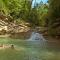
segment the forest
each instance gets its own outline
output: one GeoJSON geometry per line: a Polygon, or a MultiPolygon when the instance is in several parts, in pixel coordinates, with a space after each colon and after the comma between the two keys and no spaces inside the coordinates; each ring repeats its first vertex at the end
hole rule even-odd
{"type": "Polygon", "coordinates": [[[30,24],[30,26],[35,27],[39,26],[40,27],[47,27],[48,31],[47,30],[48,35],[55,36],[59,36],[60,34],[60,30],[59,32],[60,28],[60,13],[59,15],[60,7],[60,2],[59,4],[60,1],[58,0],[59,1],[53,0],[48,0],[47,3],[43,3],[43,1],[39,2],[41,3],[36,3],[35,1],[34,6],[32,6],[33,0],[0,0],[0,19],[4,20],[6,16],[8,18],[8,22],[14,22],[15,21],[17,23],[21,23],[21,20],[23,23],[23,21],[30,24]]]}

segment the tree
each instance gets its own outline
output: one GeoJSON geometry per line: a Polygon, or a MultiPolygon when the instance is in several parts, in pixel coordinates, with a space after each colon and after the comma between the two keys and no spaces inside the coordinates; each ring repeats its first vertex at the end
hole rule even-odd
{"type": "Polygon", "coordinates": [[[60,31],[58,30],[60,30],[59,26],[60,28],[60,13],[59,15],[60,9],[60,0],[49,0],[49,15],[48,13],[49,19],[49,33],[52,35],[60,35],[60,31]]]}
{"type": "Polygon", "coordinates": [[[10,15],[15,19],[19,18],[23,18],[26,19],[28,15],[31,8],[31,5],[33,0],[0,0],[1,4],[0,3],[0,8],[2,11],[3,9],[6,15],[10,15]]]}
{"type": "Polygon", "coordinates": [[[47,15],[48,11],[48,4],[44,4],[41,0],[40,4],[36,4],[35,7],[37,11],[38,14],[37,15],[39,20],[38,21],[40,26],[46,26],[47,15]]]}

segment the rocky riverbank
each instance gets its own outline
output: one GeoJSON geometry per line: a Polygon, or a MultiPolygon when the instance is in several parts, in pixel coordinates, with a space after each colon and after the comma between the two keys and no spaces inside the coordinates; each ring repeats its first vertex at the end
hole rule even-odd
{"type": "Polygon", "coordinates": [[[23,22],[18,23],[14,21],[12,22],[10,21],[8,17],[4,16],[6,17],[3,16],[0,16],[0,37],[12,37],[17,38],[15,37],[20,38],[27,38],[30,34],[30,28],[29,26],[30,24],[26,22],[21,23],[23,22]],[[1,17],[2,17],[2,18],[1,19],[1,17]]]}
{"type": "MultiPolygon", "coordinates": [[[[6,37],[17,38],[21,38],[28,39],[33,31],[37,32],[41,34],[46,38],[48,38],[49,37],[48,32],[48,28],[46,27],[41,27],[31,28],[29,23],[23,21],[23,22],[18,23],[15,21],[11,22],[12,17],[11,19],[11,17],[7,17],[2,15],[1,17],[0,15],[0,37],[6,37]]],[[[60,36],[56,36],[56,38],[59,38],[60,36]]],[[[55,38],[55,37],[54,36],[54,38],[55,38]]]]}
{"type": "Polygon", "coordinates": [[[5,26],[5,25],[0,27],[0,37],[6,37],[19,38],[28,38],[28,37],[30,34],[30,27],[27,26],[23,24],[19,24],[11,23],[9,24],[5,26]]]}

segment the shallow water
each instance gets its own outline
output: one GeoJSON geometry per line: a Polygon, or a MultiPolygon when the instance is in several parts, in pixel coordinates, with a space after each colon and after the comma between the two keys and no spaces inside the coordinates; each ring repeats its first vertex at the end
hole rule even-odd
{"type": "Polygon", "coordinates": [[[9,44],[14,44],[15,49],[11,49],[11,48],[0,50],[0,60],[60,60],[60,42],[56,41],[52,41],[48,42],[47,40],[43,41],[45,40],[28,40],[30,39],[26,40],[15,39],[7,38],[0,38],[0,44],[6,44],[11,45],[9,44]]]}

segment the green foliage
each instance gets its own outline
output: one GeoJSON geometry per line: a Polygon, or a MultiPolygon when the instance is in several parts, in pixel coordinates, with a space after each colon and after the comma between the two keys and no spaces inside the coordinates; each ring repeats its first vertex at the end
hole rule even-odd
{"type": "Polygon", "coordinates": [[[48,16],[49,16],[49,32],[52,33],[53,32],[53,34],[55,34],[55,35],[59,35],[60,33],[59,31],[57,31],[60,26],[60,13],[59,12],[60,12],[60,0],[49,0],[49,13],[48,16]],[[59,32],[59,34],[58,33],[59,32]],[[54,32],[53,31],[54,31],[54,32]],[[56,31],[56,32],[55,32],[56,31]]]}
{"type": "Polygon", "coordinates": [[[42,0],[39,5],[38,3],[36,6],[35,6],[38,13],[39,23],[40,26],[46,26],[47,15],[48,11],[48,4],[43,4],[42,0]]]}
{"type": "Polygon", "coordinates": [[[28,18],[28,23],[29,21],[32,25],[33,26],[38,26],[39,24],[39,19],[37,10],[34,8],[30,11],[28,18]]]}
{"type": "MultiPolygon", "coordinates": [[[[14,18],[18,18],[16,17],[20,14],[19,13],[23,11],[24,12],[28,11],[31,7],[31,1],[21,0],[0,0],[1,5],[0,3],[0,9],[3,10],[4,10],[5,14],[7,10],[7,13],[14,17],[14,18]]],[[[23,12],[23,14],[24,14],[24,13],[23,12]]]]}
{"type": "Polygon", "coordinates": [[[47,4],[43,4],[43,2],[40,2],[40,4],[37,4],[35,1],[35,5],[33,9],[32,6],[32,1],[34,0],[0,0],[0,4],[1,2],[0,6],[0,10],[3,10],[6,15],[8,16],[9,15],[13,17],[15,21],[16,19],[19,20],[23,20],[29,22],[31,25],[36,26],[45,26],[46,24],[47,15],[48,9],[48,5],[47,4]]]}
{"type": "Polygon", "coordinates": [[[4,0],[0,0],[0,10],[4,10],[5,14],[7,15],[8,14],[8,10],[9,10],[6,5],[5,6],[4,0]]]}

